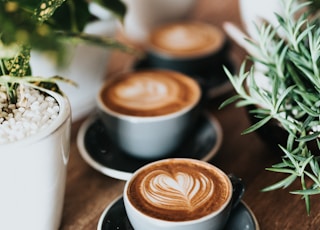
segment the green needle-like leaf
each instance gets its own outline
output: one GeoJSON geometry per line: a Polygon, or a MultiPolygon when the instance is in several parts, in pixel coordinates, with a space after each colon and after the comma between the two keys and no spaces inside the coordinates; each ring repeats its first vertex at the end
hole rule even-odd
{"type": "Polygon", "coordinates": [[[263,189],[261,190],[264,192],[270,191],[282,188],[285,188],[292,184],[295,180],[296,180],[297,176],[293,174],[284,179],[274,184],[263,189]]]}

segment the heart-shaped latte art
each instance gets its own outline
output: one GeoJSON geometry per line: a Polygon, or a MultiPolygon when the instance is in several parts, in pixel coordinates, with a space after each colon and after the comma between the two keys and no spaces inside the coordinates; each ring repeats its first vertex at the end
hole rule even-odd
{"type": "Polygon", "coordinates": [[[143,180],[142,187],[143,190],[142,193],[147,202],[157,207],[174,210],[186,210],[191,211],[200,207],[208,201],[214,191],[214,186],[213,181],[201,173],[194,173],[191,175],[185,172],[178,172],[172,175],[162,170],[156,170],[151,173],[143,180]]]}

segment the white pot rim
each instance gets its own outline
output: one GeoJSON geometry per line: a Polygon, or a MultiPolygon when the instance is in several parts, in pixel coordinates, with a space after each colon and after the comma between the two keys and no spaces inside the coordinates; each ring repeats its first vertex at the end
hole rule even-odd
{"type": "Polygon", "coordinates": [[[1,150],[10,149],[8,148],[16,147],[27,146],[38,141],[45,138],[56,131],[57,130],[67,122],[68,122],[68,117],[71,117],[71,111],[70,104],[67,98],[67,97],[64,96],[52,91],[44,89],[39,90],[42,91],[53,97],[57,102],[60,108],[60,110],[57,118],[45,129],[43,129],[36,133],[20,140],[15,141],[5,144],[0,144],[0,153],[2,152],[1,150]]]}

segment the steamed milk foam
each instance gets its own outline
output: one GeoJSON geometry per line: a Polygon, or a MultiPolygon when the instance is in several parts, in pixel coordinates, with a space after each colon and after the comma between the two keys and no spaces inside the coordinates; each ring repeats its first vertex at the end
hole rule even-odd
{"type": "Polygon", "coordinates": [[[150,49],[160,55],[168,56],[178,58],[193,58],[199,56],[203,56],[214,53],[222,47],[225,41],[225,36],[221,30],[211,25],[204,23],[191,21],[193,22],[179,22],[171,24],[168,24],[161,26],[153,31],[152,32],[149,39],[150,44],[150,49]]]}
{"type": "Polygon", "coordinates": [[[146,70],[127,73],[107,84],[101,92],[101,95],[104,103],[107,108],[114,112],[126,115],[147,117],[148,116],[160,116],[176,112],[194,105],[200,99],[200,91],[199,87],[194,80],[187,77],[177,72],[162,70],[146,70]]]}
{"type": "Polygon", "coordinates": [[[170,159],[157,162],[139,172],[131,181],[128,186],[127,194],[130,201],[140,212],[155,218],[168,221],[186,221],[198,219],[216,211],[229,203],[232,189],[230,182],[226,175],[218,169],[206,162],[201,162],[189,159],[170,159]]]}

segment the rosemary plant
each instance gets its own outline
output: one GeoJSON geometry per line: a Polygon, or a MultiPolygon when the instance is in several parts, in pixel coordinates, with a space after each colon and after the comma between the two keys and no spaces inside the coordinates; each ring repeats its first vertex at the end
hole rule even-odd
{"type": "Polygon", "coordinates": [[[227,74],[235,90],[236,94],[222,103],[221,108],[235,102],[237,107],[248,107],[252,106],[256,109],[249,109],[252,114],[258,118],[258,122],[244,130],[244,134],[255,131],[265,125],[272,120],[276,120],[279,124],[288,134],[286,146],[279,146],[283,152],[282,162],[278,163],[267,169],[274,172],[282,173],[286,175],[284,179],[262,190],[269,191],[281,188],[286,188],[298,179],[301,183],[301,189],[290,192],[300,195],[304,198],[308,215],[310,211],[310,196],[320,194],[320,157],[319,153],[320,147],[319,137],[320,133],[320,40],[319,9],[310,8],[311,2],[304,2],[296,0],[282,0],[284,14],[276,15],[279,25],[276,29],[266,22],[258,29],[259,35],[257,40],[247,39],[252,51],[249,56],[254,65],[247,71],[246,59],[241,66],[239,73],[234,76],[226,69],[227,74]],[[267,80],[269,87],[261,87],[256,77],[259,73],[267,80]],[[309,146],[310,142],[317,142],[317,148],[312,150],[309,146]]]}

